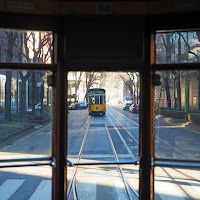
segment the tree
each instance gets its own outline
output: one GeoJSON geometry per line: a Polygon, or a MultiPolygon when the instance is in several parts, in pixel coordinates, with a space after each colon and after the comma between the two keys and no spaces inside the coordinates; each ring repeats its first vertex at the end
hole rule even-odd
{"type": "Polygon", "coordinates": [[[100,81],[102,76],[102,73],[98,72],[85,72],[86,86],[86,90],[85,99],[88,99],[88,90],[98,81],[96,80],[100,81]]]}
{"type": "MultiPolygon", "coordinates": [[[[52,42],[51,33],[49,32],[44,33],[31,31],[32,32],[26,32],[20,33],[22,46],[23,44],[24,46],[24,52],[22,47],[20,50],[19,57],[22,61],[22,57],[27,63],[31,62],[30,54],[33,53],[33,56],[32,61],[35,63],[39,63],[37,62],[43,63],[47,62],[51,57],[52,51],[52,42]],[[42,49],[46,46],[46,52],[42,49]]],[[[36,72],[31,72],[29,71],[24,73],[20,73],[21,83],[21,91],[20,89],[21,102],[22,106],[21,107],[21,115],[23,118],[25,111],[26,107],[25,106],[25,102],[26,94],[25,96],[26,90],[26,84],[27,80],[31,77],[32,83],[32,87],[31,89],[32,93],[31,97],[32,101],[32,115],[35,116],[35,106],[37,102],[36,101],[36,72]]],[[[44,94],[41,93],[43,91],[44,93],[44,86],[41,79],[41,90],[40,95],[41,103],[41,114],[43,111],[43,102],[44,94]]],[[[40,78],[44,77],[44,73],[40,73],[40,78]]]]}
{"type": "MultiPolygon", "coordinates": [[[[162,38],[164,46],[166,53],[166,63],[171,63],[171,53],[174,42],[173,37],[172,39],[172,34],[168,34],[170,33],[166,34],[162,34],[162,38]]],[[[169,82],[169,73],[170,72],[167,71],[163,72],[163,76],[164,86],[166,87],[164,87],[166,91],[167,103],[169,110],[171,107],[171,98],[169,82]]]]}
{"type": "Polygon", "coordinates": [[[78,72],[80,73],[76,72],[75,73],[75,80],[74,84],[75,92],[75,103],[77,100],[77,92],[79,88],[81,81],[83,72],[78,72]]]}
{"type": "Polygon", "coordinates": [[[128,72],[124,73],[118,73],[118,75],[117,76],[123,81],[125,85],[128,89],[129,90],[132,97],[133,97],[133,101],[137,101],[135,102],[139,103],[139,88],[140,82],[139,73],[135,72],[128,72]]]}
{"type": "MultiPolygon", "coordinates": [[[[198,88],[198,109],[200,112],[200,71],[197,72],[198,88]]],[[[196,33],[198,37],[199,42],[200,40],[200,31],[197,31],[196,33]]],[[[197,55],[197,60],[199,63],[199,58],[197,55]]]]}
{"type": "Polygon", "coordinates": [[[128,73],[123,74],[125,73],[119,73],[119,75],[118,75],[123,81],[126,86],[129,90],[131,95],[133,96],[134,93],[133,88],[135,86],[134,81],[134,73],[132,72],[126,72],[128,73]]]}
{"type": "MultiPolygon", "coordinates": [[[[192,54],[196,59],[198,63],[200,60],[199,61],[199,56],[193,51],[195,48],[200,47],[200,45],[198,44],[196,44],[192,46],[190,46],[188,42],[184,37],[182,33],[181,36],[182,37],[187,48],[188,54],[192,54]]],[[[200,72],[199,70],[195,73],[197,74],[198,88],[198,109],[200,112],[200,72]]],[[[196,31],[196,34],[199,41],[200,41],[200,31],[196,31]]]]}
{"type": "MultiPolygon", "coordinates": [[[[12,75],[12,71],[6,71],[6,76],[5,93],[5,119],[9,121],[11,121],[11,83],[12,75]]],[[[13,60],[13,54],[12,49],[13,51],[14,42],[17,36],[16,32],[5,31],[5,33],[7,36],[8,47],[7,51],[7,55],[6,62],[12,62],[13,60]]]]}

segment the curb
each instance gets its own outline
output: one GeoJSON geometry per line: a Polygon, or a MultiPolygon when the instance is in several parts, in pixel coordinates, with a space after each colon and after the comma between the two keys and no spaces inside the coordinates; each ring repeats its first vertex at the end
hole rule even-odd
{"type": "Polygon", "coordinates": [[[10,139],[12,139],[12,137],[14,137],[18,135],[19,134],[25,133],[26,132],[30,130],[34,130],[34,125],[32,125],[24,129],[22,129],[18,131],[10,133],[6,138],[0,139],[0,142],[1,144],[5,142],[10,139]]]}
{"type": "Polygon", "coordinates": [[[181,119],[177,119],[169,117],[161,116],[157,117],[156,119],[165,121],[166,122],[172,123],[176,125],[182,123],[184,126],[184,128],[194,131],[198,132],[199,134],[200,132],[200,125],[192,123],[193,122],[189,122],[189,120],[181,119]]]}

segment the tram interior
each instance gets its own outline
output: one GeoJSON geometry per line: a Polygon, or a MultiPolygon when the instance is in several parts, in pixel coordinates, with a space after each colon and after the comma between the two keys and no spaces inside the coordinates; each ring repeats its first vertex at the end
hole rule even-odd
{"type": "Polygon", "coordinates": [[[172,0],[168,1],[160,0],[141,1],[133,0],[90,1],[54,0],[5,0],[0,3],[0,14],[1,18],[0,31],[0,175],[0,200],[22,199],[39,200],[47,199],[58,200],[73,199],[92,200],[139,199],[144,200],[177,199],[200,199],[200,152],[199,148],[200,136],[200,29],[199,21],[200,13],[200,4],[198,0],[172,0]],[[87,94],[90,89],[101,89],[97,93],[87,94]],[[89,115],[91,110],[96,115],[89,115]]]}

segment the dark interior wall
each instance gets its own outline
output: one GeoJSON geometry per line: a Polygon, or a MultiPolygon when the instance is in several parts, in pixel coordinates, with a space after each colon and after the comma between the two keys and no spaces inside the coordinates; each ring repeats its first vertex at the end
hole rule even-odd
{"type": "Polygon", "coordinates": [[[95,16],[81,17],[75,16],[77,17],[66,17],[65,22],[66,40],[67,38],[66,45],[67,54],[66,61],[67,65],[71,66],[86,65],[111,65],[116,65],[117,64],[122,66],[125,65],[141,65],[142,61],[143,44],[143,29],[144,19],[143,17],[123,16],[119,17],[113,16],[95,16]]]}
{"type": "Polygon", "coordinates": [[[164,31],[171,30],[188,30],[199,29],[200,25],[200,20],[198,20],[200,17],[200,12],[185,12],[183,13],[175,13],[167,14],[153,15],[149,16],[149,26],[152,31],[160,30],[164,31]]]}
{"type": "Polygon", "coordinates": [[[56,31],[58,25],[57,22],[59,19],[59,17],[53,16],[38,15],[24,14],[12,13],[8,13],[0,12],[1,23],[0,26],[2,28],[18,29],[31,30],[41,30],[56,31]]]}

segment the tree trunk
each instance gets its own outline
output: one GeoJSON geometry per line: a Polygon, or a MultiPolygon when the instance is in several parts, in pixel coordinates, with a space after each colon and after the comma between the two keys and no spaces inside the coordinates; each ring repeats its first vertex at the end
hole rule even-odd
{"type": "Polygon", "coordinates": [[[16,88],[17,86],[16,95],[16,112],[18,115],[19,111],[19,79],[18,70],[17,72],[17,84],[16,88]]]}
{"type": "Polygon", "coordinates": [[[35,78],[35,72],[33,72],[32,75],[32,114],[34,118],[35,116],[35,106],[36,104],[35,99],[36,93],[35,78]]]}
{"type": "Polygon", "coordinates": [[[6,77],[5,92],[5,118],[7,121],[11,121],[11,84],[12,72],[10,71],[6,71],[6,77]]]}
{"type": "MultiPolygon", "coordinates": [[[[5,119],[9,121],[11,121],[11,83],[12,73],[11,71],[7,71],[6,73],[6,77],[5,92],[5,119]]],[[[8,62],[12,62],[13,57],[13,53],[12,51],[14,39],[13,38],[13,32],[9,32],[7,33],[8,43],[7,57],[6,60],[8,62]]]]}
{"type": "MultiPolygon", "coordinates": [[[[181,109],[181,91],[180,76],[180,71],[177,71],[177,107],[180,112],[181,109]]],[[[178,44],[178,63],[181,63],[181,35],[179,35],[178,44]]]]}
{"type": "Polygon", "coordinates": [[[49,107],[49,88],[47,88],[47,104],[49,107]]]}
{"type": "Polygon", "coordinates": [[[180,76],[180,71],[178,71],[177,74],[177,107],[180,112],[181,109],[181,91],[180,76]]]}
{"type": "MultiPolygon", "coordinates": [[[[171,109],[171,97],[170,93],[169,78],[169,72],[164,72],[164,83],[166,92],[167,100],[168,108],[171,109]]],[[[166,34],[166,42],[165,46],[166,52],[166,63],[171,63],[171,53],[172,45],[170,41],[171,37],[169,34],[166,34]]]]}
{"type": "MultiPolygon", "coordinates": [[[[43,114],[44,110],[43,100],[44,98],[44,85],[42,81],[40,94],[41,102],[41,106],[40,113],[43,114]]],[[[47,105],[48,107],[48,104],[47,105]]]]}
{"type": "Polygon", "coordinates": [[[165,72],[165,75],[164,80],[166,93],[167,101],[168,108],[171,109],[171,98],[169,84],[169,72],[165,72]]]}
{"type": "Polygon", "coordinates": [[[198,71],[198,79],[197,77],[198,81],[198,111],[200,111],[200,71],[198,71]]]}
{"type": "Polygon", "coordinates": [[[21,102],[20,112],[22,119],[25,115],[26,105],[26,81],[22,81],[20,85],[22,87],[20,88],[21,102]]]}

